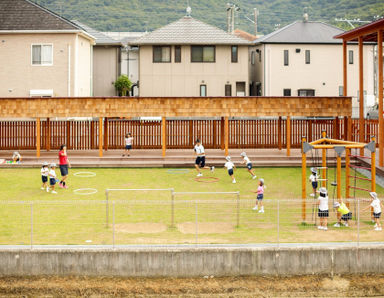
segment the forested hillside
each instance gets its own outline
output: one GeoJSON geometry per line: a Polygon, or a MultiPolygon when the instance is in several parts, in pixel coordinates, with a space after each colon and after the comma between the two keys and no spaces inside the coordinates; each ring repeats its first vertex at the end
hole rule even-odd
{"type": "MultiPolygon", "coordinates": [[[[176,20],[185,15],[185,10],[189,2],[192,9],[192,16],[215,26],[226,29],[226,0],[96,0],[31,0],[70,19],[76,19],[101,31],[151,31],[159,27],[176,20]]],[[[345,18],[372,21],[375,17],[384,15],[384,0],[309,0],[305,1],[299,0],[236,0],[232,2],[240,7],[236,20],[236,27],[254,34],[254,26],[246,17],[253,19],[253,7],[259,8],[259,32],[265,34],[273,31],[277,24],[283,26],[302,18],[304,8],[307,7],[310,20],[324,21],[346,29],[352,28],[346,23],[335,22],[335,18],[345,18]]]]}

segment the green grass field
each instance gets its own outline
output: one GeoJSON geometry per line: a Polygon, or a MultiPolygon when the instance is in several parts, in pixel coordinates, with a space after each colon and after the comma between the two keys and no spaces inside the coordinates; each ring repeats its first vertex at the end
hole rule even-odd
{"type": "MultiPolygon", "coordinates": [[[[283,242],[342,241],[357,241],[357,226],[354,220],[350,228],[337,229],[333,228],[326,232],[318,231],[314,226],[316,218],[313,213],[313,199],[308,196],[306,210],[306,225],[302,225],[301,184],[301,168],[255,168],[258,178],[264,178],[267,186],[265,193],[265,214],[260,214],[252,210],[254,203],[258,179],[253,180],[245,168],[236,169],[235,174],[238,184],[232,184],[230,178],[224,169],[220,168],[213,172],[203,171],[205,177],[211,176],[220,179],[214,183],[203,183],[195,181],[196,173],[195,169],[188,169],[187,173],[169,173],[169,169],[71,169],[68,181],[69,189],[57,188],[58,194],[52,194],[40,189],[41,179],[39,169],[1,169],[0,174],[1,203],[0,220],[0,244],[29,244],[31,240],[31,221],[33,225],[33,244],[112,244],[114,231],[115,244],[223,243],[241,243],[276,242],[278,238],[283,242]],[[164,189],[173,188],[175,192],[240,192],[240,202],[235,194],[176,194],[172,205],[171,191],[111,191],[108,196],[109,202],[107,211],[105,191],[107,188],[130,189],[164,189]],[[74,189],[91,188],[97,190],[96,194],[88,195],[75,194],[74,189]],[[82,178],[73,174],[86,171],[96,173],[96,177],[82,178]]],[[[373,231],[368,211],[360,215],[360,241],[384,241],[383,233],[373,231]]],[[[358,181],[358,187],[369,188],[369,182],[358,181]]],[[[333,187],[329,188],[330,205],[333,201],[333,187]]],[[[332,225],[335,221],[335,214],[331,212],[329,221],[332,225]]],[[[378,186],[377,191],[381,198],[384,194],[384,190],[378,186]]],[[[367,197],[366,193],[359,191],[356,197],[367,197]]],[[[357,205],[352,203],[351,210],[356,215],[357,205]]],[[[333,181],[333,171],[329,170],[329,178],[333,181]]],[[[309,181],[306,189],[310,194],[311,188],[309,181]]],[[[367,206],[364,202],[361,207],[367,206]]]]}

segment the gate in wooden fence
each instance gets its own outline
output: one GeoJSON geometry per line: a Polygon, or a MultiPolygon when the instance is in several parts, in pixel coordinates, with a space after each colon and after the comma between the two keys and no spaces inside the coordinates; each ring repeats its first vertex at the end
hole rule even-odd
{"type": "MultiPolygon", "coordinates": [[[[287,138],[286,119],[276,118],[274,119],[237,119],[229,120],[229,148],[285,148],[287,138]]],[[[78,150],[99,149],[99,120],[64,121],[41,120],[41,148],[49,150],[59,148],[61,144],[66,144],[69,149],[78,150]]],[[[174,149],[192,148],[196,139],[200,139],[206,148],[224,149],[224,120],[187,120],[166,120],[166,136],[167,148],[174,149]]],[[[161,121],[150,121],[118,119],[108,119],[103,121],[103,145],[105,150],[123,148],[125,134],[131,132],[134,137],[134,149],[162,149],[161,121]]],[[[346,130],[345,123],[341,117],[333,119],[291,119],[291,148],[300,148],[302,136],[306,136],[309,142],[321,138],[321,131],[326,131],[329,137],[340,139],[346,139],[346,130]]],[[[36,149],[36,123],[33,119],[26,121],[0,121],[0,150],[21,150],[36,149]]],[[[365,120],[364,128],[365,142],[369,143],[371,135],[378,135],[378,120],[365,120]]],[[[356,118],[351,123],[351,141],[359,141],[359,122],[356,118]]]]}

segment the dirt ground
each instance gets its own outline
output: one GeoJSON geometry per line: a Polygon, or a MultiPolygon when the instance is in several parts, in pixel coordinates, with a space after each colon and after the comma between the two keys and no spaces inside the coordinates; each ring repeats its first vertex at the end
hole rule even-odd
{"type": "Polygon", "coordinates": [[[384,297],[384,275],[348,275],[344,276],[312,276],[290,277],[223,277],[203,276],[199,278],[123,278],[101,277],[0,277],[0,297],[384,297]]]}

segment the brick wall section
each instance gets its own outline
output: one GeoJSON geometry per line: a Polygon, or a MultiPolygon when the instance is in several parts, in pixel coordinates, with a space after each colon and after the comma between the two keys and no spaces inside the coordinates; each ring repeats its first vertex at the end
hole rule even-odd
{"type": "Polygon", "coordinates": [[[110,98],[96,97],[85,97],[71,98],[0,98],[0,118],[61,117],[126,117],[149,116],[182,117],[189,117],[238,116],[247,117],[254,116],[258,117],[267,116],[326,116],[330,117],[341,116],[351,116],[352,110],[352,102],[351,97],[204,97],[162,98],[150,97],[114,97],[110,98]]]}

